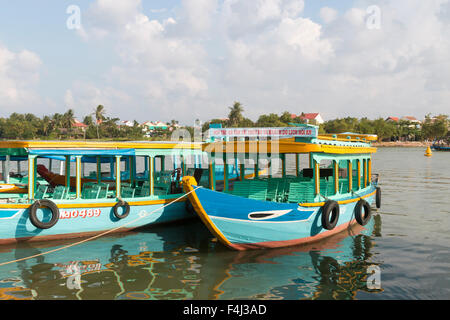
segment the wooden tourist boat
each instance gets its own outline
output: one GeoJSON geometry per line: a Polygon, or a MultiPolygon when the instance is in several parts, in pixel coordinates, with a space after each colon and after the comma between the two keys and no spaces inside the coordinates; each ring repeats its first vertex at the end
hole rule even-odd
{"type": "Polygon", "coordinates": [[[198,186],[195,178],[187,175],[183,179],[183,187],[193,207],[201,219],[217,239],[230,248],[238,250],[281,247],[312,242],[328,237],[344,230],[353,224],[365,225],[371,219],[371,205],[375,202],[378,209],[381,204],[381,189],[377,186],[378,176],[371,173],[372,163],[371,156],[376,150],[370,143],[377,139],[374,135],[349,134],[345,136],[318,135],[318,126],[304,125],[298,127],[280,128],[253,128],[209,129],[210,140],[203,145],[203,150],[208,154],[210,174],[213,175],[216,162],[223,161],[226,168],[229,162],[238,159],[239,165],[242,169],[250,159],[254,159],[255,178],[230,182],[225,174],[223,187],[219,190],[215,183],[215,177],[211,175],[209,188],[198,186]],[[287,175],[286,165],[288,156],[296,158],[295,174],[291,176],[287,175]],[[275,161],[281,162],[281,177],[273,177],[271,169],[275,161]],[[260,162],[264,160],[268,165],[268,175],[258,176],[260,162]],[[308,155],[306,166],[301,170],[300,155],[308,155]]]}
{"type": "Polygon", "coordinates": [[[186,201],[180,185],[180,180],[187,170],[187,159],[199,159],[203,154],[200,143],[162,142],[100,142],[38,141],[2,141],[0,145],[0,154],[7,162],[2,171],[4,183],[0,185],[5,192],[0,193],[0,243],[8,243],[20,241],[34,241],[69,238],[91,235],[110,230],[122,231],[156,223],[169,222],[196,216],[187,210],[186,201]],[[51,157],[58,157],[62,160],[61,167],[65,173],[64,180],[57,183],[40,183],[49,177],[38,177],[38,162],[51,157]],[[19,159],[27,158],[27,186],[18,186],[10,182],[9,171],[10,163],[19,159]],[[92,180],[92,173],[86,180],[83,171],[85,163],[93,163],[96,178],[92,180]],[[174,157],[178,162],[173,170],[165,170],[165,157],[174,157]],[[104,176],[105,164],[109,172],[104,176]],[[22,188],[21,192],[17,192],[17,188],[22,188]],[[139,170],[137,163],[142,164],[139,170]]]}

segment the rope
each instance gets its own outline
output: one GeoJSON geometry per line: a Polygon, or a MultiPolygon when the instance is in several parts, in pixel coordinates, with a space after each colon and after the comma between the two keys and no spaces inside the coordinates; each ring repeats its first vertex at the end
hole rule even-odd
{"type": "Polygon", "coordinates": [[[67,245],[56,249],[30,256],[10,261],[1,263],[0,262],[0,266],[22,261],[49,254],[75,246],[76,246],[103,236],[107,234],[111,233],[132,223],[136,222],[174,203],[187,196],[191,193],[197,189],[202,187],[200,186],[197,187],[194,187],[194,189],[178,198],[163,206],[152,211],[153,212],[143,214],[139,213],[139,217],[137,219],[127,222],[127,223],[117,227],[91,237],[87,239],[82,240],[78,242],[67,245]]]}
{"type": "Polygon", "coordinates": [[[362,196],[361,196],[357,193],[352,190],[351,193],[353,197],[355,195],[359,198],[361,199],[359,200],[363,199],[362,196]]]}

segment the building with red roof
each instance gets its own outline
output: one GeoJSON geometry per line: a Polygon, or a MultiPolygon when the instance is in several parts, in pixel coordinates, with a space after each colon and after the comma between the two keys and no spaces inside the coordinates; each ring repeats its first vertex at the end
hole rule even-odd
{"type": "Polygon", "coordinates": [[[293,119],[299,117],[303,120],[305,120],[307,124],[311,123],[319,125],[320,124],[324,123],[324,121],[320,114],[321,113],[303,113],[300,115],[291,114],[291,118],[293,119]]]}

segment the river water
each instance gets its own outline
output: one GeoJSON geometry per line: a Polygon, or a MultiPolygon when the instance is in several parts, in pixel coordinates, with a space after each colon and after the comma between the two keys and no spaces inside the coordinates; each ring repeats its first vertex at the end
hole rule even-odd
{"type": "Polygon", "coordinates": [[[382,189],[382,207],[375,212],[369,224],[364,228],[357,228],[314,245],[280,249],[237,252],[229,250],[216,241],[199,221],[193,220],[177,224],[154,226],[143,230],[104,237],[56,252],[38,255],[72,243],[56,242],[0,247],[0,263],[37,255],[27,260],[0,266],[0,299],[72,300],[157,299],[268,299],[273,300],[322,299],[450,299],[450,153],[435,152],[431,158],[424,157],[424,148],[379,148],[373,159],[373,173],[380,173],[380,185],[382,189]]]}

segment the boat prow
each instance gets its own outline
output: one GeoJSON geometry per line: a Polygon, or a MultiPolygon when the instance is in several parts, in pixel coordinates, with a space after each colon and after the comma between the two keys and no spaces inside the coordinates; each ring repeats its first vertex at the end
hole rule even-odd
{"type": "Polygon", "coordinates": [[[185,176],[182,180],[183,191],[188,194],[188,198],[193,207],[195,211],[198,215],[201,220],[213,235],[223,243],[233,249],[232,245],[222,233],[215,225],[211,220],[202,205],[197,195],[197,191],[202,187],[197,187],[197,182],[194,177],[190,176],[185,176]]]}

